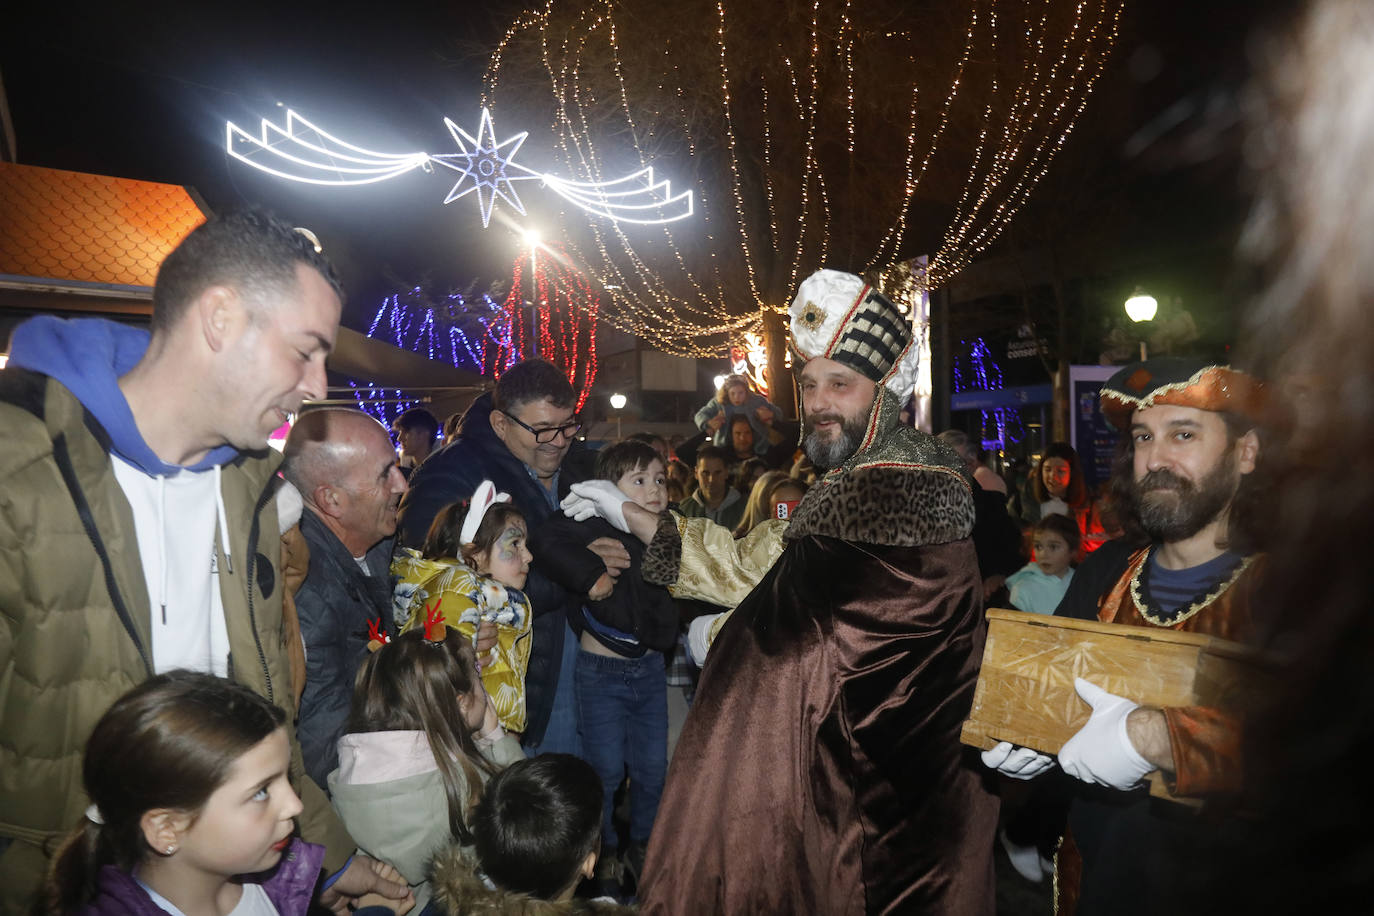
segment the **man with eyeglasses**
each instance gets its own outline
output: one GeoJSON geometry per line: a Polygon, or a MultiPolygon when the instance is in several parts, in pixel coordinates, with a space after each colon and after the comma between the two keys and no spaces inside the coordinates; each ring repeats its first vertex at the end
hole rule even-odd
{"type": "MultiPolygon", "coordinates": [[[[402,546],[420,547],[437,512],[449,503],[467,500],[484,479],[492,480],[498,491],[509,493],[533,533],[568,493],[570,484],[593,478],[594,454],[576,439],[581,427],[575,413],[575,391],[559,369],[545,360],[529,359],[504,372],[492,393],[479,396],[462,418],[456,438],[426,460],[413,474],[400,508],[399,537],[402,546]]],[[[579,640],[569,627],[581,600],[543,576],[536,556],[524,589],[535,613],[533,646],[526,678],[528,722],[522,741],[528,753],[549,752],[581,753],[573,694],[573,673],[579,640]]],[[[628,554],[619,542],[606,537],[588,545],[601,557],[613,577],[630,564],[628,554]]]]}

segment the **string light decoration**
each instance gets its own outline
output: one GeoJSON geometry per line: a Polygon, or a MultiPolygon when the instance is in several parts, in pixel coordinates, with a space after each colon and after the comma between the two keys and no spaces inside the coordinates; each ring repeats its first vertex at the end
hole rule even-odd
{"type": "Polygon", "coordinates": [[[673,194],[670,182],[655,180],[653,168],[646,166],[624,176],[603,181],[569,181],[551,173],[534,170],[513,161],[529,132],[520,132],[498,143],[489,109],[483,108],[476,138],[445,117],[444,122],[460,152],[434,155],[423,152],[392,154],[369,150],[333,136],[288,108],[284,128],[264,118],[258,138],[229,121],[226,125],[226,152],[239,161],[280,178],[327,186],[346,186],[390,180],[419,168],[430,173],[436,164],[459,173],[458,179],[442,203],[448,204],[476,191],[484,229],[488,227],[496,198],[500,198],[523,216],[526,210],[512,182],[538,179],[544,187],[589,214],[615,222],[653,224],[684,219],[692,214],[692,191],[673,194]]]}
{"type": "Polygon", "coordinates": [[[766,4],[727,0],[681,0],[668,18],[652,0],[548,0],[515,20],[488,63],[483,101],[551,124],[564,173],[591,182],[657,158],[690,164],[696,219],[631,235],[616,224],[563,222],[570,253],[608,289],[606,320],[669,353],[717,357],[763,329],[765,314],[783,312],[801,277],[822,266],[864,273],[931,251],[925,288],[939,288],[996,239],[1027,199],[1072,131],[1115,44],[1123,0],[974,0],[957,6],[932,0],[782,0],[766,4]],[[625,160],[626,137],[638,161],[625,160]]]}
{"type": "Polygon", "coordinates": [[[764,341],[761,335],[745,332],[742,344],[730,347],[730,357],[733,374],[747,376],[756,390],[766,398],[769,394],[769,389],[767,369],[768,365],[767,353],[764,341]]]}
{"type": "MultiPolygon", "coordinates": [[[[517,362],[535,354],[553,363],[565,373],[577,394],[576,410],[581,410],[591,390],[598,368],[596,325],[600,311],[599,293],[570,263],[562,248],[541,244],[529,247],[512,264],[510,285],[504,295],[499,287],[482,293],[453,292],[436,300],[420,286],[385,298],[374,315],[366,335],[433,360],[496,379],[517,362]]],[[[351,383],[358,405],[389,427],[395,416],[416,403],[399,390],[379,388],[369,383],[351,383]]]]}

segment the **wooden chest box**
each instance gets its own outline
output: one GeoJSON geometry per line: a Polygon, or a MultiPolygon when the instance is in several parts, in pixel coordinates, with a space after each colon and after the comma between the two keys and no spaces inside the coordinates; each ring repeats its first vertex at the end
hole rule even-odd
{"type": "MultiPolygon", "coordinates": [[[[1241,708],[1248,693],[1260,684],[1270,671],[1261,654],[1248,647],[1212,637],[1160,628],[1101,623],[994,608],[988,610],[988,636],[970,715],[960,734],[963,743],[987,750],[1001,740],[1053,754],[1088,721],[1091,709],[1074,691],[1074,677],[1083,677],[1110,692],[1149,706],[1215,705],[1241,708]]],[[[1160,780],[1153,779],[1152,793],[1168,795],[1160,780]]]]}

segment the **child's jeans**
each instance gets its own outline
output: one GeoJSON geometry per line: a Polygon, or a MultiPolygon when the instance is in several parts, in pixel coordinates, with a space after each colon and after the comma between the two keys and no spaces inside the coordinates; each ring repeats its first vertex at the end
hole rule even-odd
{"type": "Polygon", "coordinates": [[[578,714],[584,754],[600,777],[604,792],[602,843],[604,850],[619,847],[612,821],[614,795],[628,768],[630,780],[630,843],[642,844],[648,841],[658,809],[666,774],[667,717],[666,682],[663,653],[652,651],[637,659],[603,656],[579,650],[576,672],[578,714]]]}

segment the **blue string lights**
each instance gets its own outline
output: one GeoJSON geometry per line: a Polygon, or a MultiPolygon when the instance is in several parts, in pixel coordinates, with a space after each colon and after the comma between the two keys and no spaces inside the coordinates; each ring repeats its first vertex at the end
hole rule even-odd
{"type": "MultiPolygon", "coordinates": [[[[955,394],[970,391],[998,391],[1004,388],[1002,372],[985,340],[980,337],[970,341],[961,339],[961,346],[967,350],[967,363],[973,379],[967,381],[961,364],[965,361],[959,357],[953,360],[953,386],[955,394]]],[[[996,407],[991,409],[982,409],[979,437],[983,442],[995,440],[1001,447],[1024,440],[1025,431],[1019,411],[1010,407],[996,407]]]]}
{"type": "MultiPolygon", "coordinates": [[[[536,353],[562,369],[578,393],[576,407],[580,410],[588,397],[597,372],[596,325],[600,309],[599,295],[580,273],[568,266],[567,256],[555,247],[540,244],[545,256],[537,258],[533,247],[513,262],[510,290],[499,301],[491,292],[473,293],[452,292],[436,299],[420,286],[384,298],[369,324],[367,336],[489,378],[499,378],[508,367],[536,353]],[[527,289],[534,294],[528,301],[523,294],[527,289]]],[[[360,407],[386,425],[416,402],[403,391],[350,382],[360,407]]]]}

